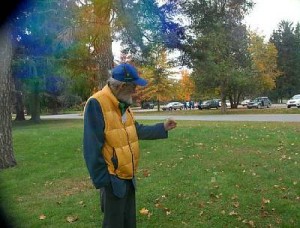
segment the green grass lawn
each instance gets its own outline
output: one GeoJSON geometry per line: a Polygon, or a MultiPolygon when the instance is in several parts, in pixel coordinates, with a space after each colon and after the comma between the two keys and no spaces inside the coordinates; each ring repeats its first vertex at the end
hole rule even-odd
{"type": "MultiPolygon", "coordinates": [[[[169,139],[152,141],[140,141],[141,155],[138,175],[137,208],[137,220],[139,228],[200,227],[300,227],[300,152],[300,123],[263,123],[178,121],[178,127],[169,134],[169,139]],[[142,208],[145,213],[138,213],[142,208]]],[[[82,136],[83,120],[53,120],[34,125],[29,122],[14,124],[13,129],[14,148],[17,166],[0,172],[1,201],[12,221],[19,227],[37,228],[42,227],[101,227],[102,215],[99,210],[99,195],[92,185],[82,156],[82,136]]],[[[154,123],[153,121],[140,121],[145,124],[154,123]]]]}

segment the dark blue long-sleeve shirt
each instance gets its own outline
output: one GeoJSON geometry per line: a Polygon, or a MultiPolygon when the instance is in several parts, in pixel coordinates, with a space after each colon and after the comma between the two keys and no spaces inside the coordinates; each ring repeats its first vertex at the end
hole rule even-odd
{"type": "MultiPolygon", "coordinates": [[[[121,180],[115,176],[109,174],[104,158],[102,154],[102,148],[105,140],[104,135],[104,131],[105,125],[102,110],[97,99],[91,98],[87,103],[85,108],[84,117],[84,135],[83,139],[84,149],[84,158],[89,172],[94,185],[97,188],[105,187],[111,183],[115,195],[121,197],[125,194],[124,183],[125,180],[121,180]]],[[[159,123],[154,125],[149,126],[140,124],[137,122],[135,122],[138,138],[142,140],[162,139],[168,137],[168,133],[169,132],[165,131],[163,123],[159,123]]],[[[135,181],[133,178],[133,182],[135,186],[135,181]]]]}

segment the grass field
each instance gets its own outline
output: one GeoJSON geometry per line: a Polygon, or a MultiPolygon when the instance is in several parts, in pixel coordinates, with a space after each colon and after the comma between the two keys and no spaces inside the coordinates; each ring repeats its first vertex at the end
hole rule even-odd
{"type": "MultiPolygon", "coordinates": [[[[178,121],[178,127],[170,133],[168,140],[140,141],[141,155],[138,177],[137,206],[138,228],[217,227],[300,227],[300,153],[300,123],[248,123],[185,121],[178,121]]],[[[101,227],[102,215],[99,210],[99,195],[92,185],[82,155],[82,120],[57,120],[53,121],[43,121],[36,126],[28,122],[13,125],[14,150],[18,166],[0,171],[1,202],[12,220],[17,227],[101,227]]],[[[151,121],[140,121],[146,124],[155,123],[151,121]]]]}

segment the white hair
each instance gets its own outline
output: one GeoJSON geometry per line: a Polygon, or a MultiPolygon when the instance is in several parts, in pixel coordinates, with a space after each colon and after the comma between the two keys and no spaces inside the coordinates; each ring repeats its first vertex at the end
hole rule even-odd
{"type": "Polygon", "coordinates": [[[111,77],[109,77],[107,81],[107,83],[111,89],[112,88],[114,90],[115,90],[121,85],[125,83],[120,81],[119,81],[111,77]]]}
{"type": "Polygon", "coordinates": [[[133,94],[132,88],[128,87],[120,87],[124,84],[126,84],[125,82],[119,81],[111,77],[109,77],[107,81],[108,86],[109,86],[112,92],[116,97],[119,101],[124,102],[130,105],[131,103],[132,105],[132,92],[133,94]],[[121,88],[123,89],[120,89],[121,88]]]}

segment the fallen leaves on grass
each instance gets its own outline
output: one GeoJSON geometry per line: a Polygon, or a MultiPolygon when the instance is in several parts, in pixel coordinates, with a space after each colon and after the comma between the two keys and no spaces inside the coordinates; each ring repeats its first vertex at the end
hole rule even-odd
{"type": "Polygon", "coordinates": [[[269,204],[270,202],[270,200],[265,198],[262,198],[261,203],[261,208],[260,213],[261,211],[261,217],[267,217],[269,213],[268,212],[266,208],[266,204],[269,204]]]}
{"type": "Polygon", "coordinates": [[[255,227],[255,225],[254,221],[250,220],[249,221],[246,219],[242,221],[243,223],[249,225],[251,227],[255,227]]]}
{"type": "Polygon", "coordinates": [[[148,215],[149,214],[149,210],[145,208],[143,208],[139,211],[141,215],[148,215]]]}
{"type": "Polygon", "coordinates": [[[46,216],[43,214],[42,213],[39,217],[40,220],[42,220],[46,219],[46,216]]]}
{"type": "Polygon", "coordinates": [[[262,198],[262,204],[269,204],[270,202],[270,200],[265,198],[262,198]]]}
{"type": "Polygon", "coordinates": [[[56,204],[60,206],[62,203],[61,201],[57,201],[56,204]]]}
{"type": "Polygon", "coordinates": [[[212,193],[211,191],[210,196],[210,198],[215,199],[220,199],[221,198],[223,194],[222,193],[218,194],[212,193]]]}
{"type": "Polygon", "coordinates": [[[166,215],[170,215],[171,213],[170,209],[168,208],[164,208],[166,215]]]}
{"type": "Polygon", "coordinates": [[[80,206],[85,207],[87,206],[85,204],[84,201],[80,201],[79,204],[80,206]]]}
{"type": "Polygon", "coordinates": [[[233,202],[232,205],[236,208],[238,208],[240,204],[238,203],[240,202],[233,202]]]}
{"type": "Polygon", "coordinates": [[[78,216],[67,216],[66,221],[70,223],[72,223],[78,220],[78,216]]]}
{"type": "MultiPolygon", "coordinates": [[[[171,214],[171,210],[163,205],[162,202],[164,200],[167,198],[167,195],[162,195],[162,196],[156,199],[155,202],[155,207],[164,211],[166,215],[170,215],[171,214]]],[[[179,193],[179,197],[182,197],[181,193],[180,195],[179,193]]]]}
{"type": "Polygon", "coordinates": [[[230,198],[233,200],[239,199],[238,198],[238,196],[236,195],[234,195],[230,198]]]}
{"type": "Polygon", "coordinates": [[[151,212],[147,209],[145,208],[141,208],[143,209],[139,210],[140,214],[144,216],[147,216],[149,220],[150,216],[151,218],[152,213],[149,213],[151,212]]]}
{"type": "Polygon", "coordinates": [[[195,146],[200,146],[200,147],[204,146],[204,144],[200,142],[201,143],[194,143],[195,146]]]}
{"type": "Polygon", "coordinates": [[[145,177],[149,177],[150,175],[150,174],[149,170],[145,169],[143,171],[143,176],[145,177]]]}
{"type": "Polygon", "coordinates": [[[229,215],[232,216],[237,216],[239,214],[233,210],[234,211],[229,212],[229,215]]]}
{"type": "Polygon", "coordinates": [[[192,155],[188,158],[201,159],[201,155],[197,154],[194,154],[192,155]]]}

